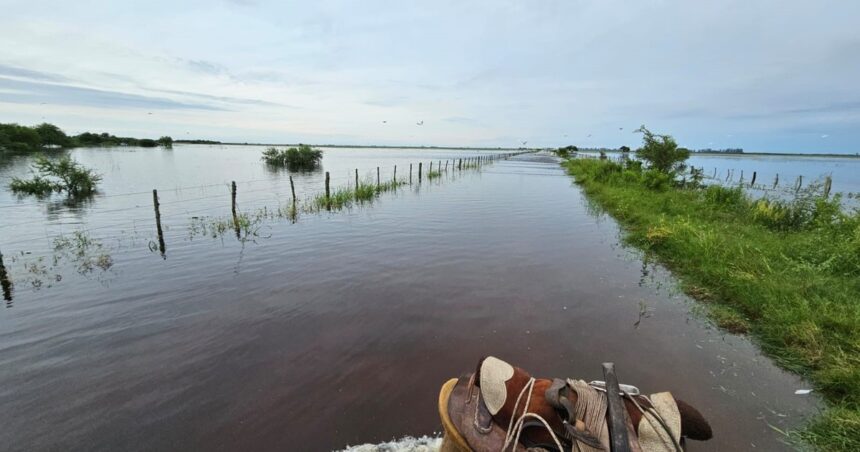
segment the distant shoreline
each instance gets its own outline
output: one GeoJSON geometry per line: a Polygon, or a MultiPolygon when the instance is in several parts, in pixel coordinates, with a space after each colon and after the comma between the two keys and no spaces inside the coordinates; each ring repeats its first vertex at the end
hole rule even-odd
{"type": "MultiPolygon", "coordinates": [[[[326,148],[341,148],[394,149],[418,149],[441,150],[506,150],[510,151],[525,150],[531,151],[554,150],[555,148],[476,147],[462,146],[427,146],[405,145],[357,145],[313,144],[305,143],[313,147],[326,148]]],[[[824,153],[820,154],[810,153],[792,153],[782,152],[778,153],[760,152],[727,153],[719,152],[692,152],[691,157],[698,155],[717,156],[779,156],[802,157],[827,157],[850,158],[860,158],[859,154],[844,154],[824,153]]],[[[196,144],[242,146],[296,146],[300,143],[256,143],[222,142],[203,142],[203,140],[175,140],[174,144],[196,144]]],[[[578,153],[593,154],[598,154],[598,151],[582,150],[578,153]]],[[[613,154],[621,154],[619,150],[607,150],[606,153],[613,154]]]]}
{"type": "Polygon", "coordinates": [[[513,150],[511,151],[524,150],[536,151],[544,148],[534,148],[492,147],[476,147],[454,146],[417,146],[413,145],[409,146],[391,145],[346,145],[324,144],[298,143],[273,143],[219,142],[205,142],[205,140],[174,140],[174,144],[195,144],[218,145],[241,146],[297,146],[300,144],[308,144],[309,146],[321,148],[368,148],[391,149],[430,149],[453,150],[513,150]]]}
{"type": "MultiPolygon", "coordinates": [[[[776,152],[772,153],[768,152],[752,152],[734,153],[712,152],[690,152],[690,158],[701,155],[702,156],[740,157],[774,156],[803,157],[824,157],[847,158],[855,158],[860,159],[860,155],[856,154],[846,154],[824,153],[819,154],[815,153],[798,153],[776,152]]],[[[599,154],[599,151],[579,151],[579,153],[590,154],[599,154]]],[[[604,151],[608,154],[621,154],[621,152],[616,150],[609,151],[604,151]]]]}

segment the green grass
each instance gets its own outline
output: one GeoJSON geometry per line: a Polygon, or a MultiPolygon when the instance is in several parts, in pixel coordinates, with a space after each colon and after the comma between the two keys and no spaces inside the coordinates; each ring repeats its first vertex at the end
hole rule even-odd
{"type": "Polygon", "coordinates": [[[589,200],[616,218],[626,231],[625,241],[655,257],[678,276],[682,290],[703,303],[714,322],[732,332],[748,332],[780,366],[807,376],[828,402],[828,409],[801,431],[790,435],[823,450],[860,450],[860,213],[843,211],[839,197],[827,199],[804,191],[794,200],[752,199],[739,188],[702,187],[692,183],[682,187],[670,178],[632,165],[628,169],[617,163],[588,159],[567,161],[564,165],[584,190],[589,200]]]}
{"type": "Polygon", "coordinates": [[[442,176],[442,172],[440,171],[429,171],[426,176],[428,180],[432,180],[438,178],[442,176]]]}

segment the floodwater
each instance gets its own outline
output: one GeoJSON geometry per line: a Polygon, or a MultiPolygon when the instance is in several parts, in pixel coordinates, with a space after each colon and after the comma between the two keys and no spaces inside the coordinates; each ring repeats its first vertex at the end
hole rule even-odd
{"type": "MultiPolygon", "coordinates": [[[[230,233],[214,237],[194,232],[192,217],[229,215],[228,181],[237,180],[239,210],[274,208],[290,199],[286,173],[270,172],[258,161],[260,147],[177,146],[174,150],[76,149],[73,157],[105,174],[102,194],[82,205],[37,202],[0,192],[0,249],[14,284],[13,298],[0,313],[0,440],[6,450],[334,450],[348,445],[437,432],[436,396],[443,381],[472,369],[482,355],[496,355],[539,376],[600,379],[600,362],[615,361],[621,380],[649,392],[668,390],[700,409],[713,425],[716,437],[708,443],[690,442],[689,450],[788,449],[777,430],[799,426],[821,406],[814,395],[794,395],[809,384],[775,367],[747,338],[721,333],[697,316],[695,305],[674,290],[671,275],[621,246],[616,222],[595,210],[551,157],[530,154],[416,184],[385,194],[372,204],[343,211],[301,214],[296,222],[276,218],[263,221],[255,233],[240,240],[230,233]],[[153,250],[152,188],[160,189],[167,255],[153,250]],[[72,237],[76,230],[87,245],[55,246],[53,236],[72,237]]],[[[457,158],[477,153],[449,150],[328,149],[323,164],[335,187],[351,181],[356,167],[364,178],[381,166],[384,181],[398,165],[398,178],[407,176],[408,164],[457,158]]],[[[300,198],[322,189],[322,173],[294,175],[300,198]]],[[[1,183],[27,166],[26,159],[7,162],[0,170],[1,183]]]]}

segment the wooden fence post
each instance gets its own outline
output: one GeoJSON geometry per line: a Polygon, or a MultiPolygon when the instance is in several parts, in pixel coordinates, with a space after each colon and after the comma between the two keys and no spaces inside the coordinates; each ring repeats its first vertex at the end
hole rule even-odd
{"type": "Polygon", "coordinates": [[[2,291],[4,300],[8,302],[6,307],[11,307],[12,295],[12,290],[13,286],[4,265],[2,252],[0,252],[0,287],[2,287],[2,291]]]}
{"type": "Polygon", "coordinates": [[[237,194],[236,182],[232,180],[231,185],[231,206],[234,229],[238,240],[240,237],[240,230],[237,212],[236,200],[237,194]]]}
{"type": "Polygon", "coordinates": [[[409,183],[411,186],[412,182],[412,163],[410,163],[409,166],[409,183]]]}
{"type": "Polygon", "coordinates": [[[824,190],[824,197],[827,198],[829,197],[829,193],[831,192],[832,182],[832,178],[829,174],[825,179],[824,190]]]}
{"type": "Polygon", "coordinates": [[[397,167],[398,166],[394,165],[393,174],[393,181],[395,186],[397,185],[397,181],[396,177],[397,173],[397,167]]]}
{"type": "Polygon", "coordinates": [[[755,183],[757,176],[757,172],[755,171],[754,170],[753,175],[750,183],[750,187],[753,188],[754,188],[755,183]]]}
{"type": "MultiPolygon", "coordinates": [[[[165,250],[165,244],[163,236],[163,231],[161,221],[160,208],[160,204],[158,198],[157,190],[153,188],[153,199],[158,241],[160,253],[164,256],[165,250]]],[[[234,205],[235,203],[235,185],[233,189],[234,191],[234,205]]]]}
{"type": "Polygon", "coordinates": [[[419,162],[418,167],[418,182],[421,183],[422,179],[422,166],[423,162],[419,162]]]}
{"type": "Polygon", "coordinates": [[[381,168],[377,167],[377,188],[381,187],[380,186],[380,169],[381,168]]]}
{"type": "Polygon", "coordinates": [[[292,197],[292,201],[294,205],[295,204],[297,200],[296,197],[293,179],[292,176],[289,176],[290,185],[292,197]]]}
{"type": "Polygon", "coordinates": [[[358,191],[359,187],[359,179],[358,170],[356,167],[355,172],[355,188],[356,192],[358,191]]]}
{"type": "Polygon", "coordinates": [[[779,176],[778,173],[777,173],[774,180],[773,187],[774,191],[777,188],[779,180],[779,176]]]}
{"type": "Polygon", "coordinates": [[[327,171],[325,174],[325,189],[326,205],[327,211],[331,209],[330,186],[330,173],[327,171]]]}
{"type": "Polygon", "coordinates": [[[802,183],[802,175],[800,175],[797,180],[795,190],[796,194],[801,189],[802,183]]]}

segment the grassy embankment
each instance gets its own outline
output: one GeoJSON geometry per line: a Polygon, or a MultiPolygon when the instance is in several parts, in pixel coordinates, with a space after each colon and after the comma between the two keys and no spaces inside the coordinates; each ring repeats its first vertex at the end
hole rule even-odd
{"type": "Polygon", "coordinates": [[[618,220],[626,232],[625,240],[666,265],[679,279],[682,290],[703,303],[715,323],[733,332],[749,332],[781,366],[807,376],[828,402],[828,408],[802,431],[789,433],[795,439],[801,439],[822,450],[860,450],[860,213],[841,210],[839,198],[828,199],[809,193],[788,201],[751,199],[740,188],[680,186],[665,175],[608,161],[568,160],[564,165],[591,200],[618,220]]]}

